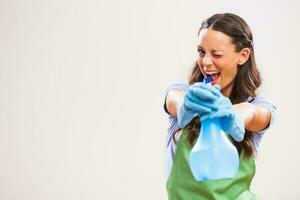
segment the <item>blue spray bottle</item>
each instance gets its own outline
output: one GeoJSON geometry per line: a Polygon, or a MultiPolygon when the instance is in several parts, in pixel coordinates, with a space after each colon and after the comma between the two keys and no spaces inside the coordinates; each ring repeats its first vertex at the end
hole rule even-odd
{"type": "MultiPolygon", "coordinates": [[[[197,181],[212,180],[228,178],[232,178],[236,176],[238,171],[239,165],[239,157],[238,152],[234,145],[230,142],[226,135],[221,128],[220,120],[217,118],[213,119],[206,119],[201,122],[201,128],[199,136],[197,140],[190,153],[189,162],[192,173],[194,177],[197,181]]],[[[212,78],[208,76],[204,80],[205,83],[210,84],[212,78]]]]}

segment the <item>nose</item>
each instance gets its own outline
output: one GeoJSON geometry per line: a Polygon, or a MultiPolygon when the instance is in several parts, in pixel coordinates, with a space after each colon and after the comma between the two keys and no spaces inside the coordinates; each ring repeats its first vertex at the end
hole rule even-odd
{"type": "Polygon", "coordinates": [[[205,55],[203,58],[203,64],[204,66],[208,66],[212,64],[213,63],[210,55],[206,54],[205,55]]]}

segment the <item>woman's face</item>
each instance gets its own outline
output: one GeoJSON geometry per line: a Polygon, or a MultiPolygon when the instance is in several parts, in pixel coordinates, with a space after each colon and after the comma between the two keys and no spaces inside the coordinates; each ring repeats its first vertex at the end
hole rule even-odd
{"type": "Polygon", "coordinates": [[[221,32],[210,29],[204,29],[200,31],[199,37],[198,50],[199,54],[198,55],[197,62],[204,76],[211,75],[212,79],[212,84],[217,84],[221,86],[221,91],[225,96],[229,96],[231,92],[233,86],[234,80],[237,74],[238,65],[241,57],[241,53],[235,51],[235,46],[232,42],[232,38],[221,32]]]}

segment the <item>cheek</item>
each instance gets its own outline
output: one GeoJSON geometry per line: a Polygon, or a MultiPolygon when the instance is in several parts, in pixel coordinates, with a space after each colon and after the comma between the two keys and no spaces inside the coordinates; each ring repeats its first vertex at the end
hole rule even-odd
{"type": "Polygon", "coordinates": [[[215,64],[221,72],[223,72],[227,74],[235,74],[235,73],[237,69],[237,63],[233,62],[233,60],[231,59],[217,59],[219,60],[215,60],[215,64]]]}
{"type": "Polygon", "coordinates": [[[198,58],[197,59],[197,64],[200,69],[200,70],[203,74],[203,64],[202,59],[198,58]]]}
{"type": "Polygon", "coordinates": [[[218,59],[217,58],[214,62],[215,65],[220,72],[225,71],[226,71],[226,69],[229,63],[227,62],[225,61],[227,60],[218,59]]]}
{"type": "Polygon", "coordinates": [[[197,59],[197,63],[199,67],[204,65],[203,64],[203,63],[201,58],[199,56],[197,59]]]}

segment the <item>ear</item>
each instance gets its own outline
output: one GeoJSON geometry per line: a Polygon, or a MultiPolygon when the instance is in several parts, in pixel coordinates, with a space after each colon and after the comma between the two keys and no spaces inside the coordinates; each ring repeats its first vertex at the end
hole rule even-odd
{"type": "Polygon", "coordinates": [[[242,65],[249,59],[251,52],[252,51],[248,48],[244,48],[240,51],[239,55],[240,54],[238,61],[238,65],[242,65]]]}

